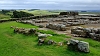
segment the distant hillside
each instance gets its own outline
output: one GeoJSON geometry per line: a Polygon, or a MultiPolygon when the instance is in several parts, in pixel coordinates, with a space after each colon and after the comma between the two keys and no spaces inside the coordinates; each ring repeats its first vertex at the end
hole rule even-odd
{"type": "Polygon", "coordinates": [[[0,12],[0,19],[7,19],[11,18],[12,12],[11,11],[7,12],[2,12],[2,9],[0,12]]]}
{"type": "Polygon", "coordinates": [[[28,10],[20,10],[22,11],[34,14],[35,15],[45,15],[56,14],[60,14],[57,12],[58,13],[54,12],[53,12],[46,10],[30,10],[32,11],[28,10]]]}
{"type": "Polygon", "coordinates": [[[0,19],[9,19],[11,17],[8,15],[0,14],[0,19]]]}

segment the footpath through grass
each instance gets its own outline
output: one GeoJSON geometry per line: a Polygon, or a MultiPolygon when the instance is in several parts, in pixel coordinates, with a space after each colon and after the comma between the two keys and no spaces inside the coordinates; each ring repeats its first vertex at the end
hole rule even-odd
{"type": "MultiPolygon", "coordinates": [[[[46,45],[38,46],[37,43],[37,36],[32,35],[28,36],[21,34],[17,34],[13,33],[13,29],[10,28],[10,26],[14,26],[28,28],[38,28],[38,27],[27,24],[23,24],[14,22],[7,22],[3,23],[0,23],[0,56],[100,56],[100,42],[89,39],[79,39],[82,40],[86,41],[90,43],[90,53],[85,53],[79,52],[68,50],[66,45],[64,46],[60,46],[46,45]]],[[[54,32],[50,31],[42,31],[40,32],[45,33],[51,34],[54,36],[48,38],[55,40],[56,41],[61,41],[65,39],[66,38],[68,38],[64,35],[55,34],[54,32]]]]}

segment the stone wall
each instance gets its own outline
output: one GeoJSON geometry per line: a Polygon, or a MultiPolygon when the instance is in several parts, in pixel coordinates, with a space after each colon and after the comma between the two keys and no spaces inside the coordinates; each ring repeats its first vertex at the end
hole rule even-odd
{"type": "Polygon", "coordinates": [[[87,28],[77,27],[72,29],[71,30],[71,34],[74,36],[80,37],[81,35],[81,37],[90,38],[95,40],[100,41],[100,29],[87,28]]]}

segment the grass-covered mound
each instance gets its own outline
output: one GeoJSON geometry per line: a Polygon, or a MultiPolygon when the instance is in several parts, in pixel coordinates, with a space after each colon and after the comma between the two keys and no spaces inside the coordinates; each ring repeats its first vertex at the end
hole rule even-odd
{"type": "MultiPolygon", "coordinates": [[[[37,36],[33,35],[26,36],[26,35],[21,34],[17,34],[12,31],[14,30],[10,28],[10,26],[14,26],[28,28],[38,28],[38,27],[26,24],[24,24],[13,22],[7,22],[3,23],[0,23],[0,56],[100,56],[100,42],[89,39],[79,39],[82,40],[86,41],[90,43],[90,53],[85,53],[79,52],[68,50],[66,45],[64,46],[60,46],[46,45],[38,46],[37,43],[37,36]]],[[[66,38],[67,40],[67,36],[54,33],[53,31],[40,31],[38,32],[50,34],[54,35],[51,37],[47,37],[56,41],[61,41],[65,39],[66,38]]]]}

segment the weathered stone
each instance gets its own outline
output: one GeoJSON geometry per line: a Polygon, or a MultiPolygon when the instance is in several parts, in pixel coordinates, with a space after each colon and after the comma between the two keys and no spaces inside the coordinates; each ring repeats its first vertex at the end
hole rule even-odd
{"type": "Polygon", "coordinates": [[[46,35],[48,36],[52,36],[54,35],[48,34],[46,35]]]}
{"type": "Polygon", "coordinates": [[[62,31],[66,31],[66,25],[62,25],[61,28],[62,31]]]}
{"type": "Polygon", "coordinates": [[[17,33],[18,32],[20,28],[16,27],[14,30],[14,33],[17,33]]]}
{"type": "Polygon", "coordinates": [[[50,40],[46,43],[49,45],[53,44],[54,41],[52,40],[50,40]]]}
{"type": "Polygon", "coordinates": [[[39,25],[40,29],[41,28],[45,27],[43,25],[39,25]]]}
{"type": "Polygon", "coordinates": [[[49,28],[49,24],[46,24],[46,28],[49,28]]]}
{"type": "Polygon", "coordinates": [[[54,41],[53,44],[54,45],[56,45],[58,43],[54,41]]]}
{"type": "Polygon", "coordinates": [[[97,34],[100,34],[100,29],[98,29],[97,34]]]}
{"type": "Polygon", "coordinates": [[[73,50],[75,50],[85,52],[89,52],[89,43],[87,42],[77,40],[71,39],[68,43],[68,47],[73,50]]]}
{"type": "Polygon", "coordinates": [[[96,33],[89,33],[89,37],[95,40],[96,39],[95,34],[96,33]]]}
{"type": "Polygon", "coordinates": [[[50,24],[46,24],[46,28],[48,28],[61,31],[66,31],[66,25],[62,24],[56,24],[48,23],[50,24]]]}
{"type": "Polygon", "coordinates": [[[47,38],[47,35],[45,34],[39,34],[38,37],[38,39],[47,38]]]}
{"type": "Polygon", "coordinates": [[[96,40],[100,41],[100,34],[96,34],[95,37],[96,35],[96,40]]]}
{"type": "Polygon", "coordinates": [[[39,43],[44,43],[44,39],[39,39],[39,43]]]}
{"type": "Polygon", "coordinates": [[[85,52],[89,52],[89,43],[88,42],[80,41],[78,43],[78,49],[81,51],[85,52]]]}
{"type": "Polygon", "coordinates": [[[83,30],[85,28],[81,27],[77,27],[78,30],[83,30]]]}
{"type": "Polygon", "coordinates": [[[77,40],[71,39],[70,42],[70,44],[74,45],[78,44],[79,41],[77,40]]]}
{"type": "Polygon", "coordinates": [[[35,34],[36,33],[36,29],[33,28],[29,29],[21,28],[15,27],[14,30],[15,33],[20,33],[28,35],[31,34],[35,34]]]}
{"type": "Polygon", "coordinates": [[[63,44],[63,42],[58,42],[58,46],[62,46],[63,44]]]}
{"type": "Polygon", "coordinates": [[[98,33],[98,29],[92,29],[92,33],[96,33],[97,34],[98,33]]]}
{"type": "Polygon", "coordinates": [[[84,32],[88,33],[92,33],[92,30],[89,28],[84,28],[84,32]]]}
{"type": "Polygon", "coordinates": [[[36,29],[33,28],[29,30],[30,34],[34,33],[35,34],[36,33],[36,29]]]}
{"type": "Polygon", "coordinates": [[[24,30],[22,33],[26,35],[30,34],[29,30],[24,30]]]}
{"type": "Polygon", "coordinates": [[[10,28],[14,28],[13,29],[17,27],[13,26],[10,26],[10,28]]]}
{"type": "Polygon", "coordinates": [[[44,39],[39,39],[38,41],[38,45],[40,45],[44,44],[44,39]]]}
{"type": "Polygon", "coordinates": [[[82,27],[79,27],[71,29],[71,34],[73,34],[83,37],[87,36],[86,35],[86,33],[84,32],[82,27]]]}
{"type": "Polygon", "coordinates": [[[68,12],[60,12],[59,16],[60,15],[67,15],[74,16],[79,14],[79,13],[74,11],[70,11],[68,12]]]}

